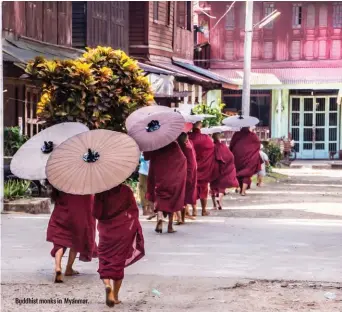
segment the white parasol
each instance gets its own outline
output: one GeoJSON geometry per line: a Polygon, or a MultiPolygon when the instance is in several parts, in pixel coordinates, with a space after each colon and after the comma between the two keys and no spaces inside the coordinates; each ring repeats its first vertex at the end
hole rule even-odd
{"type": "Polygon", "coordinates": [[[230,127],[239,128],[248,127],[252,127],[258,124],[259,123],[259,119],[254,117],[241,115],[235,115],[237,116],[232,116],[228,117],[223,120],[223,124],[230,127]]]}
{"type": "Polygon", "coordinates": [[[12,173],[16,176],[22,179],[33,180],[41,180],[46,179],[45,167],[51,152],[59,145],[71,137],[78,134],[89,131],[88,127],[80,123],[74,122],[66,122],[68,123],[63,123],[52,126],[40,132],[27,141],[17,152],[12,159],[10,167],[12,173]]]}

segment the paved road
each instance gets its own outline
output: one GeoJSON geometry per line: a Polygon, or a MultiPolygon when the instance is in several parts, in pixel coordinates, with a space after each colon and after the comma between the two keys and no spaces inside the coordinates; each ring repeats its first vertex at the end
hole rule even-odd
{"type": "Polygon", "coordinates": [[[225,197],[223,211],[217,212],[213,212],[212,216],[220,216],[241,218],[272,218],[317,219],[342,219],[342,209],[341,205],[342,199],[342,170],[334,170],[290,169],[288,170],[285,169],[276,171],[288,176],[286,179],[260,188],[253,186],[246,197],[241,197],[233,192],[225,197]]]}
{"type": "MultiPolygon", "coordinates": [[[[144,259],[126,270],[126,280],[122,295],[125,302],[120,311],[207,311],[210,307],[211,311],[271,311],[342,311],[342,301],[326,303],[323,294],[331,289],[342,299],[341,285],[342,281],[342,220],[321,218],[301,219],[295,218],[291,219],[278,217],[266,218],[225,218],[228,209],[215,216],[200,219],[178,228],[178,233],[158,235],[153,232],[154,223],[142,221],[146,243],[146,255],[144,259]],[[313,281],[315,286],[314,290],[307,285],[285,291],[279,284],[267,282],[246,287],[244,292],[235,291],[234,283],[244,279],[313,281]],[[320,286],[319,281],[338,282],[338,286],[320,286]],[[160,298],[151,295],[151,291],[154,287],[162,293],[160,298]],[[302,297],[296,299],[297,305],[291,302],[300,293],[302,297]],[[268,298],[260,303],[259,297],[268,298]],[[318,310],[309,308],[313,303],[318,310]]],[[[15,298],[61,298],[74,297],[78,299],[88,298],[90,305],[63,306],[63,311],[108,311],[103,306],[103,289],[97,274],[97,261],[90,263],[77,262],[77,268],[82,272],[81,276],[67,279],[64,285],[55,285],[51,283],[53,278],[53,261],[49,254],[52,244],[45,242],[46,228],[49,216],[36,216],[20,214],[3,214],[2,219],[2,264],[2,311],[61,311],[61,306],[48,305],[30,305],[20,306],[15,303],[15,298]]],[[[330,192],[334,184],[339,193],[339,177],[322,177],[309,179],[299,177],[293,182],[287,181],[259,190],[262,194],[252,191],[248,201],[259,200],[259,206],[263,204],[270,206],[273,201],[283,197],[284,212],[293,195],[284,195],[286,190],[293,192],[300,192],[301,204],[320,205],[320,209],[328,209],[337,201],[341,202],[341,197],[328,194],[327,201],[328,205],[324,208],[325,201],[319,201],[320,196],[312,192],[330,192]],[[325,184],[322,186],[311,186],[309,196],[303,195],[308,179],[313,184],[325,184]],[[266,194],[275,190],[279,193],[270,199],[266,194]]],[[[337,206],[327,216],[338,216],[337,206]]],[[[257,205],[247,202],[238,209],[257,205]]]]}

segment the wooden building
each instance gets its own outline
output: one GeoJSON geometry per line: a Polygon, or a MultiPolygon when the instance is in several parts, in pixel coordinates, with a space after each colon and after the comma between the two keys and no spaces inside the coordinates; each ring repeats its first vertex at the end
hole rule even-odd
{"type": "MultiPolygon", "coordinates": [[[[342,140],[340,107],[337,103],[338,94],[342,87],[342,2],[282,1],[254,1],[253,20],[255,25],[273,11],[278,10],[281,14],[278,18],[260,29],[256,26],[253,32],[251,90],[251,114],[261,119],[263,125],[269,127],[273,137],[292,137],[295,141],[298,158],[324,159],[329,157],[330,152],[338,152],[341,148],[342,140]]],[[[208,1],[200,5],[210,7],[209,14],[218,18],[212,20],[202,13],[199,18],[199,24],[210,29],[209,35],[198,36],[198,44],[209,46],[210,52],[209,60],[201,55],[196,56],[198,64],[206,64],[212,71],[236,82],[241,90],[243,75],[245,3],[238,1],[215,28],[216,21],[228,9],[232,2],[208,1]]],[[[241,91],[226,90],[223,94],[223,99],[229,109],[239,110],[241,106],[241,91]]]]}
{"type": "Polygon", "coordinates": [[[129,4],[129,14],[131,18],[129,24],[129,53],[144,63],[170,71],[175,76],[174,89],[174,95],[167,98],[157,98],[157,103],[165,105],[171,105],[179,103],[190,104],[201,103],[207,92],[225,87],[232,88],[231,81],[213,73],[194,65],[193,61],[194,49],[193,1],[131,1],[129,4]],[[190,95],[188,96],[176,97],[182,93],[190,95]]]}

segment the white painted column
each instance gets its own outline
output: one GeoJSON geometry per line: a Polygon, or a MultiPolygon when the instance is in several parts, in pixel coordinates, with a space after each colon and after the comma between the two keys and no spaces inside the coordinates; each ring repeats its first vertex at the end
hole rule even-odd
{"type": "Polygon", "coordinates": [[[278,137],[279,139],[282,135],[281,123],[282,115],[282,90],[278,90],[278,103],[277,107],[278,113],[277,117],[278,117],[278,137]]]}
{"type": "Polygon", "coordinates": [[[192,90],[191,97],[191,102],[192,106],[194,106],[196,95],[196,87],[195,85],[191,85],[190,88],[191,92],[192,90]]]}
{"type": "MultiPolygon", "coordinates": [[[[188,85],[189,84],[185,83],[183,85],[183,90],[181,91],[188,91],[188,85]]],[[[184,98],[184,104],[188,104],[188,96],[187,96],[185,97],[184,98]]]]}
{"type": "Polygon", "coordinates": [[[198,100],[199,104],[202,104],[202,86],[198,85],[198,100]]]}

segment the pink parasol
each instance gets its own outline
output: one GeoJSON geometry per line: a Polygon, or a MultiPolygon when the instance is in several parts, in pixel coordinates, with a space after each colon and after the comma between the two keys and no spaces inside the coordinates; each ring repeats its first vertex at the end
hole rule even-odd
{"type": "Polygon", "coordinates": [[[157,150],[169,144],[177,139],[180,134],[184,131],[184,126],[185,122],[183,117],[181,114],[174,112],[161,112],[152,114],[137,122],[128,132],[131,137],[135,139],[135,140],[139,146],[140,150],[145,152],[157,150]]]}
{"type": "Polygon", "coordinates": [[[139,161],[140,152],[138,147],[134,140],[127,135],[123,133],[106,130],[93,130],[73,137],[61,144],[50,156],[47,163],[46,174],[49,181],[55,188],[66,193],[71,194],[86,195],[100,193],[110,189],[122,183],[133,173],[137,166],[139,161]]]}
{"type": "Polygon", "coordinates": [[[27,141],[17,152],[12,159],[10,166],[11,172],[16,176],[22,179],[33,180],[41,180],[46,179],[45,169],[47,161],[52,151],[61,143],[73,136],[83,132],[89,131],[88,127],[80,123],[74,122],[68,122],[62,123],[50,127],[40,132],[27,141]]]}
{"type": "Polygon", "coordinates": [[[155,105],[151,105],[153,106],[147,106],[139,109],[130,114],[126,120],[126,128],[128,132],[132,127],[133,127],[136,122],[154,113],[163,112],[170,112],[174,111],[171,108],[163,106],[155,105]]]}
{"type": "Polygon", "coordinates": [[[193,124],[190,122],[186,122],[184,126],[184,128],[183,132],[187,132],[186,133],[191,131],[193,127],[193,124]]]}

